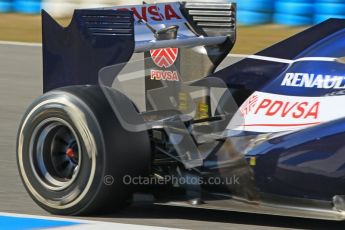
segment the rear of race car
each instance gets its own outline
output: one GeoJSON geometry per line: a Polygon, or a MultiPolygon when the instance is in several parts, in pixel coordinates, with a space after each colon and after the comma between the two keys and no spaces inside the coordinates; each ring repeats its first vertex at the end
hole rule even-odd
{"type": "Polygon", "coordinates": [[[159,204],[165,204],[328,219],[345,219],[344,211],[342,151],[344,134],[342,113],[331,113],[334,107],[343,103],[341,97],[325,97],[342,94],[334,86],[341,86],[340,79],[343,69],[340,57],[332,58],[334,53],[324,54],[322,49],[330,51],[329,44],[338,44],[340,51],[342,42],[332,42],[344,29],[344,20],[331,20],[309,29],[282,42],[232,64],[220,71],[215,70],[232,49],[236,40],[236,4],[225,0],[214,2],[177,2],[76,10],[70,25],[64,29],[43,10],[43,95],[30,106],[23,118],[18,135],[17,151],[19,171],[28,192],[38,205],[54,214],[75,215],[104,212],[121,209],[130,203],[133,194],[137,192],[152,193],[159,204]],[[332,76],[337,80],[327,81],[325,76],[332,76]],[[315,64],[321,67],[314,74],[315,64]],[[319,75],[320,81],[312,80],[319,75]],[[331,147],[325,144],[334,143],[331,147]]]}
{"type": "MultiPolygon", "coordinates": [[[[190,3],[180,2],[75,10],[71,23],[64,29],[46,12],[42,10],[43,40],[43,83],[44,95],[35,100],[25,113],[19,129],[17,144],[18,167],[26,189],[35,202],[47,211],[55,214],[76,215],[117,210],[129,204],[134,192],[145,190],[147,186],[125,183],[124,178],[144,177],[157,179],[157,172],[162,169],[167,176],[171,165],[173,175],[181,168],[194,169],[201,166],[204,157],[187,127],[196,120],[202,123],[211,118],[211,88],[222,88],[222,94],[226,88],[222,81],[198,82],[194,87],[191,82],[201,79],[212,73],[233,47],[236,37],[236,4],[226,1],[213,3],[197,2],[190,3]],[[139,106],[126,90],[126,84],[131,78],[144,85],[142,97],[146,98],[144,106],[139,106]]],[[[205,150],[214,148],[218,143],[205,146],[205,150]]],[[[208,126],[200,125],[201,129],[208,126]]]]}

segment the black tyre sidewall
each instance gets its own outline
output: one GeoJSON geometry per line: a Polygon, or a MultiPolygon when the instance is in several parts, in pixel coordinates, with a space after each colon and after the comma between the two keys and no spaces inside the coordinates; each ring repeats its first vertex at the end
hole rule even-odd
{"type": "Polygon", "coordinates": [[[133,176],[145,176],[149,173],[150,157],[150,143],[147,133],[131,133],[122,128],[99,87],[77,86],[60,89],[47,93],[34,102],[27,111],[19,129],[17,149],[18,165],[21,177],[27,190],[36,203],[46,210],[53,214],[72,215],[81,215],[112,211],[121,208],[130,202],[133,187],[123,184],[123,177],[127,175],[133,176]],[[31,169],[31,165],[28,158],[31,135],[37,125],[42,121],[51,117],[56,117],[62,119],[72,127],[80,140],[82,159],[79,175],[69,190],[59,193],[48,191],[36,180],[31,169]],[[81,199],[70,207],[63,208],[45,203],[46,197],[54,197],[59,198],[73,194],[73,188],[78,188],[83,196],[76,196],[81,199]],[[105,178],[113,178],[112,184],[106,183],[105,178]]]}

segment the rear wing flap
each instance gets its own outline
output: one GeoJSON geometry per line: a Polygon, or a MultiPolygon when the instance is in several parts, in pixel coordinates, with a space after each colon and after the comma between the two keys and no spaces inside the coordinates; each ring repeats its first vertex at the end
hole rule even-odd
{"type": "Polygon", "coordinates": [[[128,62],[134,53],[146,52],[154,49],[170,47],[185,48],[200,46],[204,46],[207,53],[215,68],[231,50],[235,42],[236,36],[236,4],[226,1],[210,3],[194,3],[179,2],[103,8],[75,10],[72,20],[69,26],[65,28],[61,26],[46,12],[42,10],[43,56],[43,88],[44,92],[57,88],[70,85],[98,84],[98,71],[105,66],[128,62]],[[169,40],[157,40],[152,33],[142,21],[143,19],[158,29],[170,26],[179,26],[177,38],[169,40]]]}

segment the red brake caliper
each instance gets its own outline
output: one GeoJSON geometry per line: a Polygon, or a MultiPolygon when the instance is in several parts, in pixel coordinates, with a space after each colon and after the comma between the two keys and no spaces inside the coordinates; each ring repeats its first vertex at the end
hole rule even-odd
{"type": "Polygon", "coordinates": [[[66,151],[66,155],[70,158],[73,158],[75,155],[74,150],[72,148],[68,148],[66,151]]]}

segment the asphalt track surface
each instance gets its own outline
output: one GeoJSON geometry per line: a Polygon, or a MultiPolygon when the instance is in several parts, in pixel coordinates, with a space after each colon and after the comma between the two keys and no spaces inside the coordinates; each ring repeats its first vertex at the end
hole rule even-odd
{"type": "MultiPolygon", "coordinates": [[[[0,44],[0,212],[7,212],[48,216],[50,215],[38,207],[30,198],[25,191],[19,177],[16,164],[15,149],[16,135],[18,124],[25,109],[31,103],[33,99],[40,95],[42,90],[42,67],[41,48],[33,46],[12,45],[6,44],[0,44]]],[[[122,212],[106,216],[90,217],[86,219],[123,223],[190,229],[254,229],[341,229],[345,228],[345,223],[341,222],[324,221],[251,214],[187,208],[171,207],[153,205],[148,202],[137,202],[122,212]]]]}

